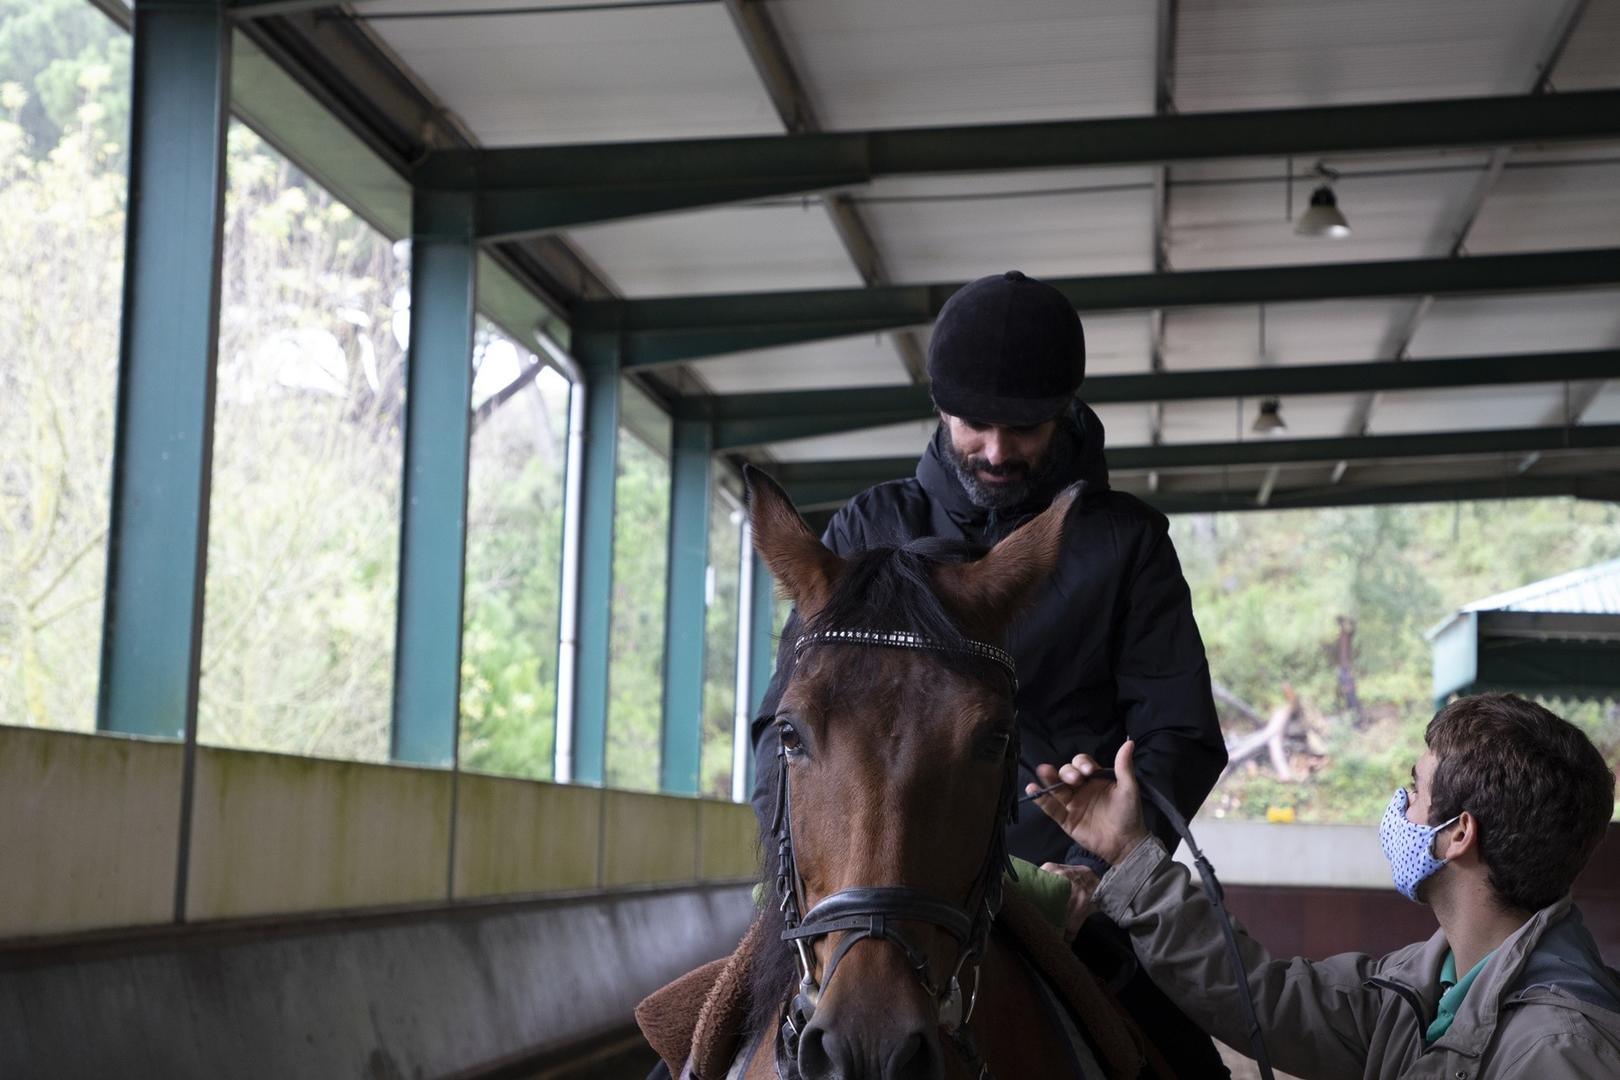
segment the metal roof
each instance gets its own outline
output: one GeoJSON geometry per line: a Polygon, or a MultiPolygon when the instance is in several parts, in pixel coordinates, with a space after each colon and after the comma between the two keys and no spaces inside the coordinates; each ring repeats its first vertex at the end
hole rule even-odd
{"type": "Polygon", "coordinates": [[[1459,611],[1502,611],[1603,614],[1620,614],[1620,558],[1577,570],[1468,603],[1459,611]]]}
{"type": "MultiPolygon", "coordinates": [[[[927,410],[851,422],[871,388],[915,382],[934,294],[915,313],[786,330],[795,310],[846,311],[861,291],[894,284],[946,284],[1010,268],[1073,282],[1073,294],[1121,295],[1123,275],[1143,275],[1140,303],[1083,305],[1091,377],[1620,350],[1620,109],[1575,130],[1539,118],[1514,125],[1515,105],[1461,106],[1468,130],[1515,132],[1507,138],[1460,136],[1457,122],[1309,111],[1539,93],[1550,110],[1580,110],[1579,93],[1620,88],[1620,0],[1366,0],[1159,0],[692,0],[635,4],[605,0],[361,0],[348,4],[261,2],[243,31],[409,175],[452,176],[457,148],[553,147],[549,158],[477,158],[477,185],[516,216],[490,233],[491,252],[572,322],[652,317],[652,308],[600,308],[603,300],[674,301],[656,312],[695,333],[715,313],[747,313],[758,294],[781,294],[780,316],[740,323],[631,372],[675,413],[698,414],[727,395],[849,389],[822,430],[725,450],[734,461],[829,463],[914,457],[930,431],[927,410]],[[1600,251],[1607,260],[1569,280],[1527,263],[1457,287],[1410,274],[1386,295],[1349,279],[1355,263],[1477,263],[1481,256],[1600,251]],[[1335,189],[1354,234],[1342,242],[1294,235],[1321,163],[1339,174],[1335,189]],[[1234,293],[1211,278],[1207,303],[1163,302],[1190,273],[1251,267],[1285,269],[1234,293]],[[568,182],[592,224],[525,222],[568,182]],[[816,132],[907,135],[911,142],[833,141],[792,159],[816,132]],[[986,141],[1018,123],[1079,123],[1016,143],[986,141]],[[1105,117],[1143,117],[1160,128],[1083,127],[1105,117]],[[1231,110],[1285,110],[1255,127],[1231,110]],[[614,165],[585,151],[634,143],[614,165]],[[681,300],[748,294],[701,310],[681,300]]],[[[1283,394],[1284,442],[1459,432],[1471,437],[1415,455],[1352,454],[1336,461],[1265,460],[1116,469],[1118,485],[1175,508],[1295,505],[1486,493],[1620,495],[1620,441],[1601,430],[1620,423],[1620,351],[1595,379],[1283,394]],[[1471,433],[1593,427],[1591,439],[1522,450],[1471,433]]],[[[1126,462],[1155,446],[1252,445],[1257,395],[1101,404],[1110,449],[1126,462]]]]}

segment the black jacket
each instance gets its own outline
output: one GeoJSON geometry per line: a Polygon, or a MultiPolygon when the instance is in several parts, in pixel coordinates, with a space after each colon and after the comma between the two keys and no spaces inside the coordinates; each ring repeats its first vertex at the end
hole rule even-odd
{"type": "MultiPolygon", "coordinates": [[[[1060,565],[1007,638],[1020,677],[1017,703],[1023,757],[1028,763],[1063,763],[1082,751],[1107,764],[1128,735],[1137,741],[1137,772],[1172,798],[1190,820],[1225,767],[1227,756],[1214,707],[1205,653],[1165,517],[1131,495],[1109,490],[1100,419],[1077,402],[1058,437],[1071,438],[1068,468],[1019,507],[999,513],[973,505],[942,454],[943,428],[920,460],[915,478],[875,485],[839,509],[822,539],[838,555],[933,536],[990,546],[1047,506],[1059,490],[1080,479],[1087,485],[1066,526],[1060,565]]],[[[792,670],[797,617],[791,614],[783,631],[777,667],[753,726],[756,761],[755,810],[762,818],[770,812],[763,778],[778,749],[771,718],[792,670]]],[[[1007,837],[1011,853],[1034,862],[1098,862],[1080,850],[1033,804],[1025,804],[1007,837]]],[[[1144,806],[1149,826],[1172,851],[1179,839],[1151,805],[1144,806]]],[[[1021,768],[1019,791],[1031,777],[1021,768]]]]}

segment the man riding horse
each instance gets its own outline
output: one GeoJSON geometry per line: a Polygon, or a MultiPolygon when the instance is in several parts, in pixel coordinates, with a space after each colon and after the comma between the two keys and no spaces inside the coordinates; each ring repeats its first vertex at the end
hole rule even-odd
{"type": "MultiPolygon", "coordinates": [[[[1070,485],[1081,484],[1078,506],[1070,513],[1056,570],[1007,637],[1018,675],[1019,787],[1032,778],[1029,762],[1066,761],[1081,753],[1107,761],[1127,738],[1135,740],[1138,773],[1170,796],[1185,817],[1192,818],[1228,760],[1212,698],[1206,657],[1165,517],[1136,498],[1109,488],[1102,422],[1077,396],[1085,371],[1083,330],[1073,305],[1057,289],[1015,271],[976,280],[953,295],[940,312],[930,341],[928,363],[939,425],[912,478],[880,484],[851,499],[829,523],[822,541],[838,556],[935,537],[989,548],[1045,509],[1070,485]]],[[[1226,1076],[1213,1047],[1138,970],[1122,933],[1096,916],[1080,932],[1075,951],[1112,984],[1126,1007],[1180,1075],[1226,1076]]],[[[1025,805],[1007,831],[1007,851],[1032,863],[1107,869],[1102,860],[1075,845],[1035,807],[1025,805]]],[[[774,717],[795,665],[795,650],[785,647],[752,729],[759,772],[752,803],[766,825],[773,812],[770,767],[780,749],[774,717]]],[[[1148,826],[1173,851],[1178,837],[1150,808],[1148,826]]],[[[802,633],[797,613],[790,614],[780,639],[792,644],[802,633]]]]}

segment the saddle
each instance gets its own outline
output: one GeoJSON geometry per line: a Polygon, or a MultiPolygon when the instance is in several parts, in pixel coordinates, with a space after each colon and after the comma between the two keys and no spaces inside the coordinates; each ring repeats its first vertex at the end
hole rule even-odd
{"type": "MultiPolygon", "coordinates": [[[[635,1016],[645,1038],[669,1068],[671,1076],[701,1080],[724,1080],[748,1036],[745,1026],[750,1005],[748,976],[751,958],[762,950],[783,947],[767,937],[761,921],[755,920],[734,952],[680,977],[642,1000],[635,1016]]],[[[1134,1080],[1158,1064],[1140,1032],[1110,993],[1096,980],[1032,903],[1015,893],[1008,893],[995,924],[996,930],[1047,983],[1081,1031],[1110,1080],[1134,1080]]]]}

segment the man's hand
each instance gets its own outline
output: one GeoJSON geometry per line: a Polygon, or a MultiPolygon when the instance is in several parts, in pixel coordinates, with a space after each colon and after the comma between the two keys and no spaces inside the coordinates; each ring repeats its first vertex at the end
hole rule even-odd
{"type": "Polygon", "coordinates": [[[1090,900],[1100,881],[1096,873],[1089,866],[1065,865],[1049,862],[1042,865],[1041,870],[1066,878],[1070,884],[1070,893],[1065,915],[1063,931],[1064,939],[1072,945],[1091,908],[1090,900]]]}
{"type": "Polygon", "coordinates": [[[1114,764],[1115,782],[1091,777],[1100,767],[1089,755],[1080,754],[1059,769],[1045,763],[1035,769],[1039,784],[1028,784],[1026,792],[1031,793],[1062,780],[1065,785],[1035,800],[1042,810],[1057,823],[1072,840],[1112,864],[1118,863],[1146,838],[1137,786],[1132,765],[1134,741],[1126,741],[1117,753],[1114,764]]]}

